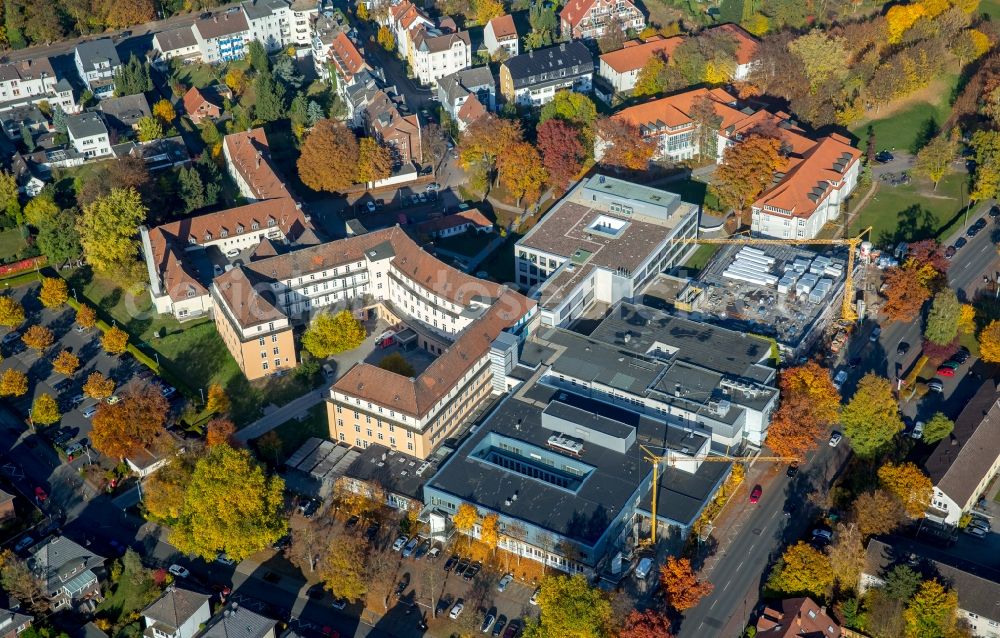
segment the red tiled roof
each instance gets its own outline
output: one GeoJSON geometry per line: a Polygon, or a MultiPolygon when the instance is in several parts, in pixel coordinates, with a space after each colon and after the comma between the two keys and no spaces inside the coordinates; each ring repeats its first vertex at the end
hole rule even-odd
{"type": "Polygon", "coordinates": [[[492,28],[495,38],[499,41],[505,38],[514,37],[515,39],[518,35],[514,21],[512,16],[508,14],[491,19],[489,24],[492,28]]]}
{"type": "Polygon", "coordinates": [[[595,0],[570,0],[560,12],[559,16],[562,21],[568,22],[570,26],[575,28],[578,23],[585,17],[592,6],[595,0]]]}
{"type": "Polygon", "coordinates": [[[349,81],[355,75],[368,67],[364,58],[357,48],[344,32],[340,32],[332,41],[329,56],[343,76],[349,81]]]}
{"type": "Polygon", "coordinates": [[[757,635],[763,638],[838,638],[842,635],[840,627],[827,613],[825,607],[822,608],[810,598],[793,598],[766,605],[756,625],[757,635]]]}
{"type": "Polygon", "coordinates": [[[187,91],[183,97],[183,104],[185,112],[189,114],[196,114],[205,103],[209,103],[218,108],[217,106],[208,101],[197,87],[193,87],[187,91]]]}
{"type": "Polygon", "coordinates": [[[682,36],[677,36],[665,39],[659,36],[644,41],[634,40],[625,43],[624,48],[601,55],[600,60],[606,63],[611,68],[620,74],[641,69],[652,56],[657,54],[669,57],[684,40],[682,36]]]}
{"type": "Polygon", "coordinates": [[[747,117],[744,113],[735,107],[736,98],[722,89],[711,89],[702,88],[654,100],[623,109],[612,116],[637,127],[661,122],[670,127],[680,126],[694,123],[689,114],[696,99],[706,96],[714,102],[717,115],[722,116],[721,131],[747,117]]]}
{"type": "Polygon", "coordinates": [[[487,111],[478,99],[475,94],[471,94],[459,110],[456,117],[467,124],[470,124],[487,113],[487,111]]]}
{"type": "Polygon", "coordinates": [[[468,224],[471,224],[480,228],[493,228],[493,223],[477,209],[470,209],[430,220],[415,225],[418,231],[427,233],[438,232],[468,224]]]}
{"type": "Polygon", "coordinates": [[[735,24],[727,23],[712,28],[712,30],[726,33],[736,40],[737,44],[737,48],[735,56],[738,64],[743,65],[755,60],[759,46],[759,41],[749,33],[739,26],[735,24]]]}
{"type": "Polygon", "coordinates": [[[254,192],[255,199],[261,200],[293,197],[270,163],[268,142],[263,127],[248,131],[230,134],[224,137],[224,144],[228,151],[229,159],[232,165],[254,192]]]}
{"type": "Polygon", "coordinates": [[[840,187],[832,184],[842,181],[846,173],[853,163],[859,160],[861,151],[849,145],[843,137],[831,135],[818,140],[810,151],[801,156],[791,156],[785,176],[778,185],[766,192],[753,204],[754,208],[772,207],[789,212],[794,217],[808,218],[815,210],[818,203],[832,190],[840,187]]]}

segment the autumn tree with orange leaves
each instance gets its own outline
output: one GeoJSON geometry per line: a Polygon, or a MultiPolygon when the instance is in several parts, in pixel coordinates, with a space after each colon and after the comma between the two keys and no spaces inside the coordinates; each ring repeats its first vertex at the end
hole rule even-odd
{"type": "Polygon", "coordinates": [[[900,320],[910,320],[919,313],[923,305],[935,291],[945,284],[948,262],[936,240],[923,240],[909,245],[906,258],[901,266],[888,269],[883,276],[885,301],[884,310],[886,319],[890,322],[900,320]]]}
{"type": "Polygon", "coordinates": [[[600,163],[614,168],[639,171],[646,169],[656,150],[656,143],[643,137],[638,127],[616,118],[605,118],[597,121],[595,125],[598,139],[596,145],[600,147],[603,153],[600,158],[600,163]]]}
{"type": "Polygon", "coordinates": [[[781,403],[768,430],[768,445],[777,456],[795,457],[803,461],[806,453],[816,448],[825,428],[835,422],[838,417],[841,399],[839,392],[832,381],[828,370],[811,361],[801,366],[791,367],[782,372],[779,381],[781,403]]]}
{"type": "Polygon", "coordinates": [[[509,193],[516,197],[519,207],[523,199],[526,204],[531,204],[537,201],[541,194],[541,188],[548,179],[548,175],[543,165],[541,157],[535,146],[527,142],[518,142],[497,157],[497,166],[500,182],[509,193]]]}
{"type": "Polygon", "coordinates": [[[120,401],[114,404],[101,403],[93,419],[91,437],[95,449],[109,457],[122,459],[143,448],[152,446],[164,430],[169,404],[156,387],[150,385],[130,386],[122,393],[120,401]]]}
{"type": "Polygon", "coordinates": [[[653,609],[648,609],[644,611],[633,610],[626,618],[624,627],[618,634],[618,638],[672,638],[670,631],[671,625],[667,616],[661,612],[653,609]]]}
{"type": "Polygon", "coordinates": [[[226,418],[215,418],[208,422],[206,430],[206,446],[211,447],[224,443],[234,447],[233,440],[233,436],[236,430],[234,423],[230,420],[226,418]]]}
{"type": "Polygon", "coordinates": [[[692,608],[698,604],[701,599],[710,594],[713,589],[713,585],[706,581],[699,580],[693,570],[689,559],[683,558],[668,557],[666,562],[660,569],[660,581],[667,605],[679,612],[692,608]]]}
{"type": "Polygon", "coordinates": [[[773,137],[756,134],[751,134],[744,140],[725,149],[722,162],[715,171],[714,187],[722,203],[742,214],[767,188],[772,182],[774,173],[783,169],[786,165],[786,159],[781,153],[781,141],[773,137]]]}

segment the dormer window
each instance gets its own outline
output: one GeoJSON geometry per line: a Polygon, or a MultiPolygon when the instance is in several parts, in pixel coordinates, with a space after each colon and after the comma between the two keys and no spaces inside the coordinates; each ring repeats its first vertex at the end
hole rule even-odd
{"type": "Polygon", "coordinates": [[[251,227],[253,231],[254,230],[258,230],[259,229],[259,225],[257,221],[253,222],[251,227]]]}
{"type": "Polygon", "coordinates": [[[204,239],[206,242],[212,240],[212,235],[210,232],[206,232],[204,239]]]}
{"type": "Polygon", "coordinates": [[[273,227],[276,225],[276,221],[272,218],[271,217],[268,221],[268,225],[269,227],[273,227]]]}
{"type": "Polygon", "coordinates": [[[241,224],[237,226],[236,231],[238,234],[242,234],[244,231],[244,226],[241,224]]]}
{"type": "Polygon", "coordinates": [[[197,240],[195,236],[191,235],[193,236],[189,236],[189,243],[193,245],[195,245],[197,244],[197,240]]]}
{"type": "Polygon", "coordinates": [[[229,230],[223,229],[220,234],[222,238],[224,238],[228,237],[228,231],[229,230]]]}

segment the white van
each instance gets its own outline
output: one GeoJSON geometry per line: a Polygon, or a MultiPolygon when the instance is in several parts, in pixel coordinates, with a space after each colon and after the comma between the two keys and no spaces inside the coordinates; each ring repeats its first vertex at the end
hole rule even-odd
{"type": "Polygon", "coordinates": [[[653,560],[647,557],[641,559],[635,571],[636,578],[640,580],[645,580],[649,574],[653,564],[653,560]]]}

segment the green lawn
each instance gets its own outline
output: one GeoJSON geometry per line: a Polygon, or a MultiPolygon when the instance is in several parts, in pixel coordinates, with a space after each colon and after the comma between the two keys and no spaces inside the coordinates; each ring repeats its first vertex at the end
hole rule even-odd
{"type": "Polygon", "coordinates": [[[989,17],[990,21],[995,23],[1000,21],[1000,0],[981,0],[980,9],[983,14],[989,17]]]}
{"type": "Polygon", "coordinates": [[[968,193],[967,174],[954,172],[942,179],[935,193],[931,191],[933,185],[921,178],[913,178],[910,184],[895,187],[882,183],[876,195],[872,197],[852,222],[850,232],[851,237],[869,225],[873,227],[872,238],[877,244],[882,244],[936,237],[962,214],[968,193]]]}
{"type": "Polygon", "coordinates": [[[699,271],[704,268],[717,251],[722,247],[716,244],[704,244],[699,246],[696,250],[683,266],[684,269],[699,271]]]}
{"type": "Polygon", "coordinates": [[[915,151],[918,145],[935,134],[950,112],[950,98],[959,78],[956,74],[943,75],[945,89],[936,93],[934,102],[919,102],[901,110],[888,117],[871,121],[852,129],[851,133],[859,139],[859,147],[863,150],[867,148],[868,127],[873,126],[877,150],[900,150],[915,151]]]}
{"type": "Polygon", "coordinates": [[[198,88],[202,88],[210,85],[216,82],[220,76],[217,74],[217,70],[208,64],[198,63],[182,65],[175,77],[180,82],[186,86],[194,86],[198,88]]]}
{"type": "Polygon", "coordinates": [[[708,183],[691,178],[688,178],[681,181],[671,181],[663,184],[662,188],[667,191],[679,194],[684,202],[701,206],[713,210],[720,210],[721,206],[716,195],[708,190],[708,183]]]}
{"type": "Polygon", "coordinates": [[[22,252],[27,247],[24,239],[21,235],[19,228],[16,227],[0,231],[0,262],[7,262],[15,260],[15,256],[22,252]]]}

